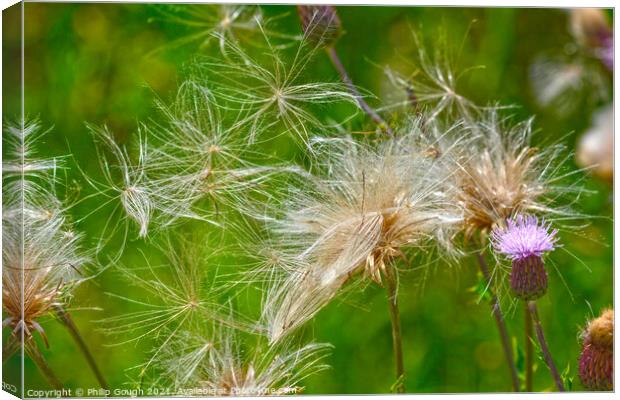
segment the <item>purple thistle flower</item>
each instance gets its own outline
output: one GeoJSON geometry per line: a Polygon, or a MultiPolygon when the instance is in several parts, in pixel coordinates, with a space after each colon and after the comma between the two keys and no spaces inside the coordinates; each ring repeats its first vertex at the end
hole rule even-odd
{"type": "Polygon", "coordinates": [[[495,228],[491,235],[491,242],[496,251],[507,256],[512,262],[510,281],[512,290],[516,297],[526,301],[534,300],[545,294],[548,286],[547,274],[545,270],[542,255],[546,252],[554,250],[557,241],[555,229],[550,232],[550,224],[545,225],[544,219],[539,225],[537,217],[519,215],[513,220],[507,220],[506,228],[495,228]]]}
{"type": "Polygon", "coordinates": [[[507,224],[506,228],[495,228],[491,235],[491,241],[496,251],[506,255],[509,259],[514,260],[524,259],[531,256],[542,257],[543,253],[554,250],[555,248],[557,230],[555,228],[549,233],[550,223],[546,225],[544,219],[539,226],[538,219],[534,216],[525,216],[519,215],[515,220],[507,220],[507,224]]]}

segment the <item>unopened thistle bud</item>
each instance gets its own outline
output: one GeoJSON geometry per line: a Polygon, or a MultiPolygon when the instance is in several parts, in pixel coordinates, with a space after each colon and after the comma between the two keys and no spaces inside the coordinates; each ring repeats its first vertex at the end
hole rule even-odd
{"type": "Polygon", "coordinates": [[[325,5],[300,5],[297,7],[305,37],[311,44],[329,47],[334,45],[342,33],[341,22],[336,10],[333,6],[325,5]]]}
{"type": "Polygon", "coordinates": [[[507,220],[506,228],[495,228],[491,236],[492,243],[496,251],[505,255],[512,260],[512,264],[510,280],[511,290],[517,298],[527,301],[538,299],[546,293],[548,281],[542,257],[545,252],[551,251],[555,248],[557,229],[549,232],[550,224],[545,225],[544,221],[539,225],[537,217],[519,215],[515,220],[507,220]]]}
{"type": "Polygon", "coordinates": [[[614,316],[612,308],[604,311],[599,318],[594,319],[589,322],[583,334],[583,347],[579,362],[579,374],[581,381],[586,388],[592,390],[610,391],[613,390],[613,342],[614,316]]]}

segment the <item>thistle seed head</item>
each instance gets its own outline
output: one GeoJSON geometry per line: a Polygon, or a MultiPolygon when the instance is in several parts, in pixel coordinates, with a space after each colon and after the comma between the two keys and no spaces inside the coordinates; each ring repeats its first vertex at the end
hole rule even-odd
{"type": "Polygon", "coordinates": [[[383,70],[391,85],[400,94],[401,100],[390,106],[390,108],[404,108],[410,111],[412,107],[418,111],[423,111],[424,117],[427,121],[446,118],[453,121],[460,118],[470,122],[477,119],[480,108],[473,102],[461,94],[459,79],[463,77],[463,73],[459,73],[453,61],[455,57],[446,50],[450,48],[445,31],[441,31],[434,35],[432,51],[428,51],[427,47],[422,37],[412,30],[412,41],[417,51],[412,60],[411,73],[406,75],[388,66],[383,70]]]}
{"type": "Polygon", "coordinates": [[[560,174],[569,156],[563,154],[564,150],[562,146],[556,145],[547,146],[542,149],[534,148],[530,146],[531,120],[511,126],[500,120],[496,110],[491,110],[487,116],[473,125],[467,124],[472,131],[473,139],[457,161],[457,193],[455,201],[465,210],[463,230],[466,239],[478,234],[484,242],[488,233],[519,213],[543,213],[549,217],[560,216],[566,219],[575,216],[574,211],[562,203],[566,198],[566,193],[579,193],[582,189],[577,185],[571,186],[561,185],[558,181],[564,176],[560,174]]]}
{"type": "Polygon", "coordinates": [[[168,263],[154,267],[145,259],[146,265],[129,267],[117,263],[116,267],[134,287],[130,295],[123,293],[106,293],[110,296],[142,307],[97,321],[104,333],[115,336],[122,335],[123,340],[113,344],[117,345],[140,341],[146,338],[156,337],[152,355],[141,367],[144,374],[156,365],[169,347],[170,342],[179,338],[178,332],[191,332],[206,321],[219,323],[223,326],[248,331],[253,330],[253,323],[238,313],[232,312],[229,305],[221,304],[216,300],[227,287],[223,284],[218,276],[211,273],[215,268],[208,268],[214,253],[205,251],[209,248],[208,241],[203,237],[200,241],[200,246],[182,237],[175,240],[168,238],[160,250],[168,263]]]}
{"type": "Polygon", "coordinates": [[[260,7],[253,5],[223,4],[185,4],[181,5],[167,5],[156,8],[162,15],[161,19],[188,29],[190,33],[171,43],[163,48],[178,46],[189,43],[196,43],[202,49],[217,43],[223,55],[227,52],[226,45],[227,41],[238,42],[251,42],[254,36],[261,31],[264,18],[260,7]]]}
{"type": "Polygon", "coordinates": [[[210,333],[205,329],[192,333],[184,331],[175,338],[160,358],[159,365],[164,374],[173,382],[178,390],[200,388],[203,395],[218,396],[268,396],[290,394],[299,394],[304,388],[300,385],[304,379],[329,367],[322,361],[329,353],[330,345],[312,343],[297,347],[293,342],[281,343],[275,346],[265,346],[264,341],[259,340],[252,351],[243,351],[245,341],[236,331],[220,326],[215,326],[210,333]]]}
{"type": "Polygon", "coordinates": [[[406,258],[407,249],[425,247],[450,237],[449,232],[461,222],[460,211],[450,206],[449,170],[442,164],[442,160],[427,156],[429,146],[418,143],[412,138],[419,138],[421,126],[414,123],[402,136],[371,145],[349,139],[317,140],[315,151],[318,159],[325,163],[318,168],[318,172],[300,185],[289,190],[291,196],[284,206],[287,214],[276,223],[275,230],[282,246],[297,249],[299,263],[269,292],[264,312],[271,340],[278,340],[311,318],[337,294],[346,282],[368,280],[381,284],[386,272],[395,276],[395,259],[406,258]]]}
{"type": "Polygon", "coordinates": [[[350,109],[350,115],[360,111],[357,97],[350,92],[344,83],[336,82],[310,82],[303,77],[318,48],[310,43],[302,42],[294,49],[295,53],[291,62],[284,58],[284,50],[271,45],[268,37],[264,37],[270,48],[263,59],[251,54],[234,43],[229,43],[227,47],[229,55],[225,61],[219,60],[207,59],[199,64],[202,74],[209,77],[209,93],[220,101],[221,109],[239,111],[228,128],[234,132],[243,132],[246,142],[255,143],[261,134],[267,132],[273,137],[283,134],[291,134],[308,146],[312,136],[316,131],[335,130],[336,126],[333,122],[327,123],[326,113],[320,116],[312,111],[317,107],[340,104],[350,109]],[[244,82],[243,88],[239,87],[238,82],[244,82]]]}
{"type": "Polygon", "coordinates": [[[42,134],[40,125],[36,122],[28,122],[23,126],[5,124],[4,133],[14,139],[9,145],[18,147],[13,153],[18,159],[9,158],[3,165],[2,261],[2,293],[3,307],[6,317],[2,325],[11,329],[13,335],[20,336],[22,331],[26,340],[31,340],[35,332],[40,333],[47,345],[47,339],[39,321],[56,306],[65,305],[71,294],[71,289],[83,281],[82,270],[88,259],[80,247],[81,235],[75,233],[64,215],[65,207],[55,195],[57,161],[37,159],[34,155],[35,138],[40,138],[42,134]],[[25,168],[24,175],[12,173],[21,166],[25,168]]]}
{"type": "Polygon", "coordinates": [[[159,146],[151,146],[150,151],[157,156],[157,162],[148,169],[150,179],[170,202],[166,202],[169,206],[167,213],[171,219],[181,217],[198,219],[217,224],[216,220],[223,206],[240,214],[255,216],[254,198],[267,198],[272,194],[265,189],[267,180],[291,168],[278,166],[258,165],[249,160],[264,156],[249,147],[242,124],[237,126],[239,115],[229,116],[230,110],[219,104],[211,89],[204,80],[193,77],[186,80],[179,89],[175,100],[171,104],[157,103],[166,123],[146,127],[148,133],[159,142],[159,146]]]}
{"type": "Polygon", "coordinates": [[[44,136],[50,130],[44,130],[39,120],[27,120],[23,125],[19,122],[5,122],[3,128],[4,133],[3,138],[6,147],[11,149],[10,157],[3,159],[2,170],[4,175],[21,175],[22,173],[30,178],[38,176],[44,176],[55,171],[58,166],[57,159],[43,159],[39,158],[34,155],[37,142],[41,141],[44,136]]]}
{"type": "Polygon", "coordinates": [[[607,309],[597,318],[590,321],[582,335],[583,341],[583,347],[579,362],[579,374],[581,381],[585,387],[591,390],[595,390],[608,391],[613,390],[613,343],[614,315],[612,309],[607,309]]]}

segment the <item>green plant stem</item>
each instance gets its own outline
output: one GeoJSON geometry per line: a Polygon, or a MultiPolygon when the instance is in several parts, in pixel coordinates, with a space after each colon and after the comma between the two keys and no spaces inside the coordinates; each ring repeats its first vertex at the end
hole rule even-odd
{"type": "Polygon", "coordinates": [[[101,387],[108,390],[108,385],[95,360],[93,356],[72,319],[69,313],[60,306],[56,306],[55,309],[56,313],[62,322],[67,328],[70,334],[78,346],[85,358],[90,368],[94,374],[101,387]]]}
{"type": "Polygon", "coordinates": [[[339,57],[337,52],[333,46],[326,49],[332,63],[338,72],[342,80],[345,84],[358,103],[360,107],[379,127],[390,135],[393,135],[393,132],[389,126],[374,109],[367,104],[358,90],[353,83],[339,57]]]}
{"type": "Polygon", "coordinates": [[[63,386],[62,384],[50,367],[34,343],[26,343],[26,351],[28,355],[35,364],[51,386],[55,389],[62,390],[63,386]]]}
{"type": "Polygon", "coordinates": [[[491,295],[491,302],[492,312],[496,322],[506,360],[510,371],[513,388],[515,392],[520,392],[520,384],[512,350],[507,329],[499,301],[495,293],[491,287],[492,281],[488,266],[484,258],[483,251],[477,253],[477,257],[479,266],[491,295]]]}
{"type": "Polygon", "coordinates": [[[396,389],[397,393],[405,393],[404,376],[405,375],[402,346],[402,339],[399,308],[397,290],[397,281],[395,277],[391,272],[386,272],[386,285],[391,323],[392,333],[393,351],[395,360],[396,382],[396,389]]]}
{"type": "Polygon", "coordinates": [[[2,352],[2,361],[3,365],[11,358],[20,347],[19,345],[21,337],[14,333],[12,333],[8,338],[6,343],[3,347],[2,352]]]}
{"type": "Polygon", "coordinates": [[[538,341],[539,342],[544,359],[551,373],[557,387],[559,391],[566,391],[561,377],[553,360],[546,341],[538,313],[536,304],[533,300],[528,302],[528,308],[535,328],[538,341]]]}
{"type": "Polygon", "coordinates": [[[533,336],[533,330],[532,319],[527,303],[524,303],[524,318],[525,340],[525,386],[527,392],[533,392],[533,342],[532,344],[533,336]]]}

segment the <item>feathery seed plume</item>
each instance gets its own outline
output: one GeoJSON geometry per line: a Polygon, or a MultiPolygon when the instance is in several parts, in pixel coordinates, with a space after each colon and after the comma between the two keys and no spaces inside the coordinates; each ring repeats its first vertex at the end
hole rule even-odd
{"type": "Polygon", "coordinates": [[[295,267],[288,271],[282,281],[269,291],[264,316],[268,323],[269,338],[275,342],[311,318],[334,297],[343,285],[361,275],[381,285],[384,274],[396,275],[394,260],[399,257],[406,259],[405,253],[408,248],[426,246],[435,239],[447,243],[450,229],[462,221],[458,210],[450,207],[447,181],[450,173],[440,159],[428,156],[429,146],[415,146],[415,140],[421,136],[420,122],[416,121],[402,136],[374,145],[357,142],[349,138],[317,140],[316,152],[320,171],[299,188],[292,188],[290,201],[285,204],[286,216],[275,224],[282,246],[297,249],[298,253],[295,267]]]}

